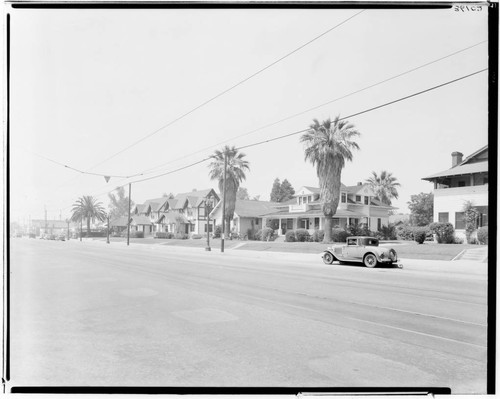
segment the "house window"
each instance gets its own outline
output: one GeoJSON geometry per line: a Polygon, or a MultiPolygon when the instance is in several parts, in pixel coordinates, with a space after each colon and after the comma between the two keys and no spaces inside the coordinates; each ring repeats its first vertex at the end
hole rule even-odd
{"type": "Polygon", "coordinates": [[[356,197],[356,202],[361,202],[361,196],[360,195],[356,195],[355,199],[356,197]]]}
{"type": "Polygon", "coordinates": [[[438,213],[438,221],[441,223],[448,223],[449,219],[449,213],[447,212],[442,212],[438,213]]]}
{"type": "Polygon", "coordinates": [[[255,225],[257,225],[258,227],[259,223],[259,219],[255,219],[255,225]]]}
{"type": "Polygon", "coordinates": [[[190,232],[194,232],[195,230],[195,225],[194,224],[190,224],[190,232]]]}
{"type": "MultiPolygon", "coordinates": [[[[213,230],[213,225],[211,224],[209,224],[208,227],[209,232],[212,232],[213,230]]],[[[207,226],[206,223],[204,228],[205,234],[207,231],[207,226]]]]}
{"type": "Polygon", "coordinates": [[[464,212],[455,212],[455,229],[465,229],[464,212]]]}
{"type": "Polygon", "coordinates": [[[302,203],[302,197],[298,197],[299,205],[303,204],[302,203]]]}
{"type": "Polygon", "coordinates": [[[346,193],[341,193],[341,201],[342,203],[346,203],[347,201],[347,197],[346,193]]]}
{"type": "Polygon", "coordinates": [[[378,218],[377,221],[377,230],[380,231],[382,226],[382,222],[381,218],[378,218]]]}
{"type": "Polygon", "coordinates": [[[369,205],[369,198],[370,197],[366,196],[365,195],[364,200],[365,205],[369,205]]]}
{"type": "Polygon", "coordinates": [[[465,187],[465,181],[459,181],[458,183],[458,187],[465,187]]]}
{"type": "Polygon", "coordinates": [[[308,202],[312,202],[312,196],[308,196],[308,202]]]}
{"type": "Polygon", "coordinates": [[[316,229],[319,229],[320,219],[321,218],[317,217],[315,218],[314,219],[314,225],[316,229]]]}

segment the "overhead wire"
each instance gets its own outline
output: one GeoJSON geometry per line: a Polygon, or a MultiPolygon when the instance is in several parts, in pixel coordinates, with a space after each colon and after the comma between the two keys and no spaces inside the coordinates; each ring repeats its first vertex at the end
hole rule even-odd
{"type": "Polygon", "coordinates": [[[375,87],[423,68],[471,49],[487,42],[487,40],[482,41],[439,58],[408,70],[370,85],[344,95],[307,109],[291,115],[274,122],[272,122],[250,131],[225,140],[204,148],[184,156],[167,162],[152,168],[147,169],[142,172],[143,176],[154,172],[155,170],[190,156],[195,155],[229,142],[249,135],[302,115],[325,106],[375,87]]]}
{"type": "Polygon", "coordinates": [[[257,71],[240,81],[219,93],[200,104],[152,132],[143,137],[95,165],[88,170],[91,170],[97,167],[119,155],[138,144],[158,133],[162,130],[170,126],[220,97],[239,86],[289,57],[327,34],[341,26],[362,13],[367,10],[362,10],[360,11],[320,34],[271,63],[257,71]]]}

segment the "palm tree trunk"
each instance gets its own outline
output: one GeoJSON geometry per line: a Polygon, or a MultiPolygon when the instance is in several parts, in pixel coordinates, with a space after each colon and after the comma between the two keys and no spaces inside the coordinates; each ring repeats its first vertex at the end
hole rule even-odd
{"type": "Polygon", "coordinates": [[[90,217],[87,217],[87,238],[91,237],[90,236],[90,217]]]}
{"type": "Polygon", "coordinates": [[[331,215],[325,215],[325,220],[323,230],[324,228],[324,238],[323,243],[331,243],[332,241],[332,219],[333,219],[331,215]]]}

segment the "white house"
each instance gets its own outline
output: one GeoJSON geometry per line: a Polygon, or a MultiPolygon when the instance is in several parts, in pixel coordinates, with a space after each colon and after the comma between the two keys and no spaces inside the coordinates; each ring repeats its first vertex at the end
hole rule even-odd
{"type": "Polygon", "coordinates": [[[463,218],[463,209],[465,201],[471,201],[480,214],[477,221],[478,227],[488,226],[488,145],[486,145],[463,160],[463,154],[459,152],[452,152],[452,164],[450,169],[422,178],[434,184],[434,213],[433,218],[434,222],[448,222],[454,225],[456,233],[465,236],[465,224],[463,218]]]}

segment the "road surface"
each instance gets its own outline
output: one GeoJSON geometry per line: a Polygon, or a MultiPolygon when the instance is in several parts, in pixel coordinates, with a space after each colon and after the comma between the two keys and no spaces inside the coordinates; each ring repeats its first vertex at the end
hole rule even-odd
{"type": "Polygon", "coordinates": [[[167,386],[366,387],[433,386],[450,387],[453,393],[486,393],[487,267],[480,263],[403,260],[404,268],[366,268],[358,266],[324,265],[318,255],[269,253],[235,250],[206,252],[202,250],[159,245],[136,245],[72,240],[64,242],[14,238],[11,242],[10,275],[10,355],[11,386],[167,386]]]}

